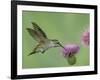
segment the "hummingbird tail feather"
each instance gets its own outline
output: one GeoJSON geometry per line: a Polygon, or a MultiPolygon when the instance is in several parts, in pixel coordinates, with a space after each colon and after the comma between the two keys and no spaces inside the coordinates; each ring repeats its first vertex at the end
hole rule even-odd
{"type": "Polygon", "coordinates": [[[32,52],[29,54],[27,55],[29,56],[36,53],[35,51],[33,52],[32,52]]]}

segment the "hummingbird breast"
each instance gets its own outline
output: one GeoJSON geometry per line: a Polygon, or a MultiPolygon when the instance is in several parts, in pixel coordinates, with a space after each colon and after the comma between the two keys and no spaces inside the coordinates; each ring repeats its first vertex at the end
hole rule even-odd
{"type": "Polygon", "coordinates": [[[54,47],[54,46],[53,42],[49,41],[47,41],[46,43],[45,41],[44,48],[46,50],[50,48],[54,47]]]}
{"type": "Polygon", "coordinates": [[[42,48],[44,51],[45,51],[49,49],[49,48],[58,47],[58,45],[56,45],[53,41],[49,40],[47,40],[43,43],[42,48]]]}

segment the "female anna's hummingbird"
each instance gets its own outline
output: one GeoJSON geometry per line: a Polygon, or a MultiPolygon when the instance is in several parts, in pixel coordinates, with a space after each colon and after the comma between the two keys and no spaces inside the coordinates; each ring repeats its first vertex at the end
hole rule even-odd
{"type": "Polygon", "coordinates": [[[58,40],[54,39],[52,40],[47,38],[46,34],[44,32],[36,23],[32,22],[33,28],[34,29],[28,28],[27,29],[27,30],[32,37],[38,42],[38,45],[32,50],[34,51],[29,54],[30,55],[40,52],[43,53],[48,49],[54,47],[63,47],[64,48],[60,43],[58,40]]]}

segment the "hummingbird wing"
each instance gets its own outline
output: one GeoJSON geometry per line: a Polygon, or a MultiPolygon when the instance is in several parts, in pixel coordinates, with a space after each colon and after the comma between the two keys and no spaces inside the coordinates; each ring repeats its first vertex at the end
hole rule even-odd
{"type": "Polygon", "coordinates": [[[37,41],[40,42],[41,40],[39,37],[38,33],[34,30],[30,28],[27,28],[27,30],[32,37],[37,41]]]}
{"type": "Polygon", "coordinates": [[[27,29],[29,33],[35,40],[39,42],[44,41],[48,38],[47,37],[43,30],[39,27],[36,23],[32,22],[33,28],[34,29],[28,28],[27,29]]]}
{"type": "Polygon", "coordinates": [[[36,31],[39,36],[40,37],[47,38],[47,36],[43,30],[34,22],[32,22],[33,27],[35,31],[36,31]]]}

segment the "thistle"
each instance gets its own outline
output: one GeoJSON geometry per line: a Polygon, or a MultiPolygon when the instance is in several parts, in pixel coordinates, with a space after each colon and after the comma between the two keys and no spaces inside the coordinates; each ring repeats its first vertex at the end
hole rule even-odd
{"type": "Polygon", "coordinates": [[[66,45],[62,51],[63,53],[63,55],[67,60],[70,65],[74,65],[76,63],[76,59],[75,54],[77,54],[80,48],[78,45],[74,44],[69,44],[67,45],[66,45]]]}
{"type": "Polygon", "coordinates": [[[82,43],[87,46],[89,46],[90,42],[90,34],[89,30],[87,31],[85,31],[82,35],[82,43]]]}

